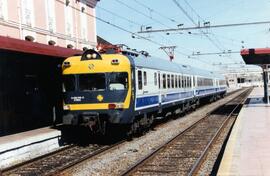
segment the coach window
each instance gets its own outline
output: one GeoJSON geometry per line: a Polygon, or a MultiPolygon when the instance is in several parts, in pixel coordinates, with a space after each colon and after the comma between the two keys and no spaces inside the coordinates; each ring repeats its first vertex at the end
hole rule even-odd
{"type": "Polygon", "coordinates": [[[185,76],[182,76],[182,88],[185,88],[185,76]]]}
{"type": "Polygon", "coordinates": [[[157,83],[157,73],[154,73],[154,84],[156,87],[157,83]]]}
{"type": "Polygon", "coordinates": [[[178,82],[179,80],[178,85],[179,83],[179,88],[181,88],[181,76],[179,74],[178,78],[179,76],[178,82]]]}
{"type": "Polygon", "coordinates": [[[76,84],[75,79],[75,75],[64,75],[63,78],[63,84],[64,82],[63,87],[63,92],[70,91],[75,91],[76,84]]]}
{"type": "Polygon", "coordinates": [[[170,86],[170,75],[168,73],[167,78],[167,87],[169,90],[170,86]]]}
{"type": "Polygon", "coordinates": [[[185,81],[185,76],[182,76],[182,88],[185,88],[185,82],[184,79],[185,81]]]}
{"type": "Polygon", "coordinates": [[[175,81],[174,79],[175,83],[175,88],[178,88],[178,83],[177,78],[178,78],[176,74],[175,76],[175,81]]]}
{"type": "Polygon", "coordinates": [[[174,87],[174,75],[171,75],[171,83],[173,89],[174,87]]]}
{"type": "Polygon", "coordinates": [[[160,77],[160,73],[158,73],[158,84],[159,90],[161,86],[160,87],[161,82],[160,77]]]}
{"type": "Polygon", "coordinates": [[[126,72],[118,73],[113,72],[113,73],[108,74],[109,80],[109,90],[124,90],[128,88],[128,74],[126,72]]]}
{"type": "Polygon", "coordinates": [[[143,72],[144,84],[142,85],[146,86],[147,84],[147,75],[146,71],[143,72]]]}
{"type": "Polygon", "coordinates": [[[166,74],[164,74],[162,75],[163,81],[163,89],[166,89],[166,74]]]}
{"type": "Polygon", "coordinates": [[[142,88],[142,71],[139,70],[138,73],[138,89],[141,90],[142,88]]]}
{"type": "Polygon", "coordinates": [[[79,75],[79,87],[80,91],[96,91],[105,90],[105,74],[103,73],[96,73],[94,74],[83,74],[79,75]]]}

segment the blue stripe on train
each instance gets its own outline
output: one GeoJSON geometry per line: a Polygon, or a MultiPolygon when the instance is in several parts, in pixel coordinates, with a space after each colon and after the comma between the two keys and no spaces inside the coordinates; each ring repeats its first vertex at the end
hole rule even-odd
{"type": "MultiPolygon", "coordinates": [[[[162,96],[162,103],[167,102],[188,98],[193,96],[193,91],[188,91],[190,92],[185,92],[175,93],[167,94],[167,96],[163,95],[162,96]]],[[[136,108],[157,104],[159,103],[159,98],[157,94],[156,96],[152,96],[136,98],[136,108]]],[[[226,89],[226,87],[221,87],[223,88],[212,88],[206,89],[196,90],[196,95],[206,94],[213,93],[214,93],[219,90],[226,89]]]]}
{"type": "Polygon", "coordinates": [[[136,98],[136,106],[137,108],[140,107],[151,105],[160,103],[159,102],[159,98],[158,95],[156,96],[152,96],[144,97],[136,98]]]}
{"type": "Polygon", "coordinates": [[[184,92],[169,94],[166,95],[168,96],[162,95],[162,102],[167,102],[177,100],[184,99],[192,96],[193,95],[193,91],[189,91],[191,92],[184,92]]]}
{"type": "Polygon", "coordinates": [[[196,90],[196,95],[207,94],[211,93],[215,93],[218,89],[219,88],[209,88],[211,89],[206,89],[196,90]]]}

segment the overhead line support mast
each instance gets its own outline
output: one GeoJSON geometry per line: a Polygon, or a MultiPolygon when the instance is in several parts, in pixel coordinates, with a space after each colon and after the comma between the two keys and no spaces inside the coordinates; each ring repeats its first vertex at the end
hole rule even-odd
{"type": "Polygon", "coordinates": [[[171,62],[174,58],[174,51],[176,47],[177,46],[165,46],[158,48],[161,49],[169,56],[171,62]]]}

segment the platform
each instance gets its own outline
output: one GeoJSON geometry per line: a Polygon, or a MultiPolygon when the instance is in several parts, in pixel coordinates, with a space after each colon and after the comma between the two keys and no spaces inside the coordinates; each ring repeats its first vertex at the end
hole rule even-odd
{"type": "Polygon", "coordinates": [[[46,128],[42,128],[38,129],[7,136],[1,137],[0,138],[0,170],[2,169],[21,162],[41,155],[49,152],[58,148],[59,148],[59,140],[61,136],[61,131],[47,127],[46,128]]]}
{"type": "Polygon", "coordinates": [[[254,88],[249,97],[246,103],[243,107],[240,113],[234,126],[226,147],[218,172],[218,175],[270,175],[270,169],[269,165],[270,161],[270,105],[264,104],[262,100],[264,95],[263,88],[254,88]]]}

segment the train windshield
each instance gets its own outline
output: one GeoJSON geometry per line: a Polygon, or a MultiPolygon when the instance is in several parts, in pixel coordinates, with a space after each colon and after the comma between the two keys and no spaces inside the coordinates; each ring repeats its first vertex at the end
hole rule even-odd
{"type": "Polygon", "coordinates": [[[105,90],[106,86],[105,75],[104,73],[97,73],[95,74],[84,74],[78,75],[79,77],[79,90],[82,91],[100,91],[105,90]]]}
{"type": "Polygon", "coordinates": [[[64,75],[63,78],[63,82],[64,82],[63,86],[63,90],[64,92],[69,91],[75,91],[75,84],[76,86],[75,81],[75,75],[64,75]]]}
{"type": "Polygon", "coordinates": [[[128,74],[125,72],[119,72],[117,73],[113,72],[108,74],[109,84],[109,90],[124,90],[128,88],[128,74]]]}

